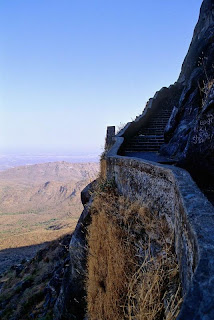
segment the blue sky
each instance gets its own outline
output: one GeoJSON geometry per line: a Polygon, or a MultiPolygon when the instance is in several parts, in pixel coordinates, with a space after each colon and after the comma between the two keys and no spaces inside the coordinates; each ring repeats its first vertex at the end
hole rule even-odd
{"type": "Polygon", "coordinates": [[[182,62],[187,52],[198,17],[201,0],[181,0],[177,1],[165,0],[84,0],[0,0],[0,7],[0,151],[29,152],[67,152],[71,153],[88,152],[101,152],[104,145],[104,139],[107,125],[118,125],[130,121],[142,112],[146,102],[158,90],[175,82],[179,74],[182,62]]]}

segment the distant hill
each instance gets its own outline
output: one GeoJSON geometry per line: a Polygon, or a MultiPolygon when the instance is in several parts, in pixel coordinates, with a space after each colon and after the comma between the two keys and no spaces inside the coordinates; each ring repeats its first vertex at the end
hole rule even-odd
{"type": "Polygon", "coordinates": [[[0,171],[6,170],[20,166],[32,165],[36,164],[40,164],[52,162],[56,162],[63,161],[71,163],[80,163],[95,162],[99,162],[99,154],[98,152],[90,153],[74,154],[62,153],[31,153],[27,152],[19,153],[7,153],[9,152],[3,153],[1,151],[0,156],[0,171]]]}
{"type": "MultiPolygon", "coordinates": [[[[19,212],[23,213],[30,210],[38,212],[51,209],[54,213],[58,212],[58,206],[69,206],[73,217],[76,213],[77,209],[71,206],[71,202],[73,203],[80,204],[79,199],[80,190],[88,183],[96,178],[98,170],[98,163],[80,163],[55,162],[53,163],[48,163],[25,166],[15,168],[0,172],[0,214],[5,213],[12,213],[19,212]]],[[[62,211],[59,215],[62,216],[62,211]]]]}
{"type": "Polygon", "coordinates": [[[82,205],[80,199],[80,193],[83,188],[98,176],[99,163],[70,163],[64,162],[55,162],[24,166],[14,168],[0,172],[0,250],[11,248],[26,247],[43,243],[51,240],[73,230],[82,210],[82,205]]]}

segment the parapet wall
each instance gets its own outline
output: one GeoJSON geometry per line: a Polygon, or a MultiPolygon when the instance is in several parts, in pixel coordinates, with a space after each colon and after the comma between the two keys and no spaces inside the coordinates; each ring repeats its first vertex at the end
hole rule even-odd
{"type": "Polygon", "coordinates": [[[118,188],[121,193],[131,198],[137,199],[153,210],[157,210],[161,214],[165,215],[174,232],[175,240],[175,247],[180,267],[180,273],[183,290],[184,300],[178,320],[214,319],[214,240],[213,236],[214,230],[214,211],[213,207],[201,192],[196,185],[189,174],[185,170],[171,166],[162,165],[141,159],[118,156],[117,151],[123,139],[118,137],[114,146],[107,154],[104,167],[106,171],[107,178],[111,179],[114,178],[118,188]]]}

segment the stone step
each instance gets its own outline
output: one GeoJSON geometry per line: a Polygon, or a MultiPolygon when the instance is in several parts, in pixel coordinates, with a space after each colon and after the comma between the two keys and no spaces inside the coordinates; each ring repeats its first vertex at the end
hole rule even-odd
{"type": "Polygon", "coordinates": [[[165,126],[152,126],[148,128],[147,127],[143,128],[138,132],[140,132],[144,130],[148,130],[155,129],[161,130],[165,129],[165,126]]]}
{"type": "Polygon", "coordinates": [[[139,140],[137,141],[138,140],[128,142],[127,145],[136,145],[141,144],[148,143],[152,144],[151,143],[157,144],[155,143],[160,143],[160,144],[164,143],[164,140],[154,140],[156,139],[152,140],[147,139],[143,140],[139,140]]]}
{"type": "Polygon", "coordinates": [[[130,144],[125,145],[130,148],[131,147],[136,147],[141,146],[139,147],[148,146],[158,146],[156,145],[160,146],[164,143],[161,142],[143,142],[145,143],[130,144]]]}
{"type": "Polygon", "coordinates": [[[156,115],[152,117],[149,121],[155,120],[158,119],[167,119],[170,117],[168,115],[164,115],[164,116],[160,114],[161,115],[157,114],[156,115]]]}
{"type": "Polygon", "coordinates": [[[149,132],[153,132],[152,133],[154,132],[154,135],[158,135],[157,134],[156,132],[160,132],[160,134],[163,134],[164,133],[164,129],[160,128],[156,129],[158,128],[146,128],[142,130],[138,133],[140,134],[144,134],[144,133],[148,135],[149,135],[149,132]]]}
{"type": "Polygon", "coordinates": [[[152,125],[162,125],[160,124],[164,125],[162,124],[167,124],[168,121],[156,120],[158,121],[153,121],[148,123],[146,126],[149,127],[152,125]]]}
{"type": "Polygon", "coordinates": [[[160,129],[156,130],[158,129],[154,130],[156,129],[150,129],[152,130],[144,131],[140,132],[139,135],[147,136],[148,135],[163,135],[164,134],[164,130],[158,130],[160,129]]]}
{"type": "Polygon", "coordinates": [[[131,141],[138,140],[150,139],[154,140],[153,139],[157,140],[162,139],[160,140],[164,139],[164,136],[162,135],[137,135],[139,136],[134,136],[131,140],[131,141]]]}
{"type": "Polygon", "coordinates": [[[149,147],[149,146],[153,147],[160,146],[164,143],[155,143],[147,142],[149,143],[135,144],[128,144],[127,143],[126,148],[136,148],[141,147],[139,148],[145,147],[149,147]]]}
{"type": "Polygon", "coordinates": [[[141,146],[135,147],[129,147],[125,148],[125,150],[123,151],[127,152],[138,151],[142,151],[146,150],[144,151],[151,150],[159,150],[161,146],[159,145],[155,145],[157,146],[143,146],[139,147],[141,146]]]}
{"type": "Polygon", "coordinates": [[[165,128],[165,126],[152,126],[148,128],[144,128],[142,129],[138,132],[141,132],[141,130],[143,131],[144,130],[149,130],[153,129],[164,130],[165,128]]]}
{"type": "Polygon", "coordinates": [[[130,150],[136,150],[140,149],[144,150],[142,149],[155,148],[161,148],[159,147],[163,144],[154,144],[156,145],[150,144],[146,145],[146,144],[144,145],[134,145],[126,146],[125,150],[127,151],[130,150]]]}
{"type": "Polygon", "coordinates": [[[152,119],[155,119],[159,117],[161,118],[165,118],[170,116],[170,112],[169,114],[165,113],[167,114],[156,113],[153,117],[152,119]]]}
{"type": "Polygon", "coordinates": [[[156,147],[151,147],[135,148],[127,148],[123,151],[126,152],[147,152],[158,151],[160,148],[160,146],[154,146],[156,147]]]}
{"type": "Polygon", "coordinates": [[[145,136],[153,134],[156,135],[163,135],[164,131],[161,131],[153,130],[149,132],[141,132],[142,135],[145,136]]]}
{"type": "Polygon", "coordinates": [[[148,130],[157,128],[158,129],[165,129],[166,126],[161,126],[163,125],[159,126],[155,126],[145,127],[138,131],[140,132],[144,130],[148,130]]]}
{"type": "Polygon", "coordinates": [[[160,142],[164,141],[164,138],[163,137],[159,137],[158,139],[158,136],[153,138],[154,137],[148,136],[139,136],[135,138],[128,141],[126,141],[130,144],[131,143],[138,143],[146,141],[151,141],[149,142],[156,141],[162,141],[160,142]]]}
{"type": "Polygon", "coordinates": [[[151,126],[147,128],[148,127],[146,127],[140,130],[139,132],[142,132],[140,131],[146,129],[144,130],[152,129],[161,129],[159,130],[165,129],[165,126],[151,126]]]}
{"type": "Polygon", "coordinates": [[[136,147],[141,146],[139,147],[146,146],[154,146],[158,145],[160,146],[164,143],[160,142],[148,142],[150,141],[142,143],[134,144],[129,144],[125,145],[129,148],[132,147],[136,147]]]}
{"type": "Polygon", "coordinates": [[[155,114],[154,116],[158,114],[163,115],[167,114],[167,115],[171,114],[172,111],[164,110],[158,110],[155,114]]]}
{"type": "Polygon", "coordinates": [[[161,120],[157,121],[149,122],[146,126],[148,127],[152,125],[156,124],[160,125],[158,124],[164,124],[168,122],[169,121],[164,121],[161,120]]]}
{"type": "Polygon", "coordinates": [[[132,146],[134,145],[126,146],[125,151],[136,150],[142,150],[146,149],[151,148],[159,149],[162,145],[163,144],[154,144],[156,145],[146,144],[148,145],[144,144],[146,145],[138,145],[132,146]]]}
{"type": "Polygon", "coordinates": [[[144,127],[150,127],[155,125],[159,125],[160,127],[160,125],[164,126],[168,123],[166,122],[158,121],[160,122],[155,122],[149,123],[144,127]]]}
{"type": "Polygon", "coordinates": [[[136,145],[151,144],[163,144],[164,142],[164,140],[145,140],[143,141],[133,141],[135,142],[129,141],[131,142],[127,143],[128,146],[132,145],[136,145]]]}
{"type": "Polygon", "coordinates": [[[163,118],[170,117],[171,113],[166,113],[162,114],[160,113],[156,113],[153,117],[153,119],[158,117],[163,118]]]}
{"type": "Polygon", "coordinates": [[[162,123],[168,123],[168,117],[165,121],[165,119],[159,119],[152,121],[148,122],[147,126],[148,126],[155,123],[157,124],[162,123]]]}

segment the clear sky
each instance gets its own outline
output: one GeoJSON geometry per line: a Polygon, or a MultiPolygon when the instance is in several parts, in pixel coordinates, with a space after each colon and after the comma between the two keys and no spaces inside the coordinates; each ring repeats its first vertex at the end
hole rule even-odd
{"type": "Polygon", "coordinates": [[[117,125],[130,121],[142,112],[146,102],[158,90],[175,82],[179,74],[182,62],[187,52],[198,17],[201,0],[38,0],[0,0],[0,151],[59,152],[101,152],[104,145],[104,139],[107,125],[117,125]]]}

